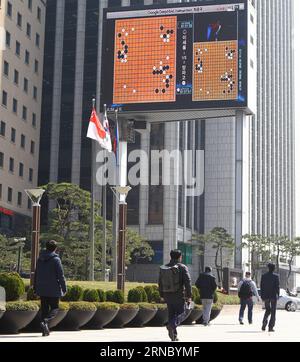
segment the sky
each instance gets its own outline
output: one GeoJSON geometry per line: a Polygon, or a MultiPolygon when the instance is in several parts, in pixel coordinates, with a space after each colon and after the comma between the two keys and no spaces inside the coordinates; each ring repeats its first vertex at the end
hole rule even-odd
{"type": "Polygon", "coordinates": [[[300,220],[300,141],[299,143],[300,135],[300,66],[299,68],[300,60],[300,43],[299,39],[300,31],[300,23],[297,19],[296,14],[300,14],[300,0],[294,0],[295,7],[294,11],[295,17],[294,45],[295,47],[295,86],[296,96],[295,100],[296,108],[296,115],[295,119],[296,123],[296,180],[296,206],[297,210],[296,214],[296,226],[297,236],[300,236],[300,223],[297,221],[300,220]]]}

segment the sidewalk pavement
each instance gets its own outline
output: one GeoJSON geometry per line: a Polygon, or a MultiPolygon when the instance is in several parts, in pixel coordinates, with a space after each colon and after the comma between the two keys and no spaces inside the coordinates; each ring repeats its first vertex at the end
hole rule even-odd
{"type": "MultiPolygon", "coordinates": [[[[238,321],[239,306],[225,306],[220,315],[208,328],[201,325],[189,326],[182,326],[178,328],[180,342],[300,342],[300,311],[295,312],[277,311],[277,321],[274,333],[265,332],[261,331],[261,323],[264,311],[257,305],[254,310],[254,319],[252,325],[248,325],[247,320],[244,320],[245,325],[240,325],[238,321]]],[[[143,328],[107,329],[95,331],[89,331],[85,330],[78,332],[52,332],[49,337],[41,337],[41,334],[30,333],[17,335],[5,336],[0,336],[0,342],[95,342],[169,342],[168,334],[165,327],[146,327],[143,328]]]]}

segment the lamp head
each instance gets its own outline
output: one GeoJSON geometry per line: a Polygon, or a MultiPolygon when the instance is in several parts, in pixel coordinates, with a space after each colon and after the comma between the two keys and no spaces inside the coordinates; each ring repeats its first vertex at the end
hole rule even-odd
{"type": "Polygon", "coordinates": [[[28,189],[30,190],[25,190],[25,192],[30,199],[34,205],[39,205],[40,201],[42,197],[45,192],[45,190],[41,189],[28,189]]]}

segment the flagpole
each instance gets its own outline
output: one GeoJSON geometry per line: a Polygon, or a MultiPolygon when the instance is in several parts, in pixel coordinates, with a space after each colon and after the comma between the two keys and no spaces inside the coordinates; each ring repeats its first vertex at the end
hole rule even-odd
{"type": "MultiPolygon", "coordinates": [[[[102,201],[103,221],[103,230],[102,251],[102,280],[105,281],[106,269],[106,263],[107,243],[107,220],[106,222],[107,216],[107,186],[103,181],[102,201]]],[[[107,115],[107,107],[105,103],[104,105],[104,113],[106,117],[107,115]]],[[[105,159],[107,156],[107,152],[105,149],[105,159]]]]}
{"type": "MultiPolygon", "coordinates": [[[[94,158],[95,150],[94,141],[92,141],[91,154],[91,209],[90,230],[90,260],[89,273],[89,277],[90,281],[94,281],[94,268],[95,248],[95,223],[94,196],[94,179],[95,173],[94,158]]],[[[95,109],[96,100],[94,97],[92,101],[93,109],[95,109]]]]}
{"type": "MultiPolygon", "coordinates": [[[[119,197],[117,193],[114,193],[114,197],[113,228],[113,237],[112,258],[112,271],[113,281],[117,281],[117,250],[119,231],[119,227],[118,223],[119,219],[119,197]]],[[[118,149],[116,149],[116,180],[115,178],[116,187],[120,185],[119,174],[119,160],[118,149]]],[[[118,109],[116,109],[115,112],[115,127],[117,128],[119,127],[118,122],[118,109]]],[[[118,129],[115,133],[116,133],[115,137],[119,133],[118,129]]]]}

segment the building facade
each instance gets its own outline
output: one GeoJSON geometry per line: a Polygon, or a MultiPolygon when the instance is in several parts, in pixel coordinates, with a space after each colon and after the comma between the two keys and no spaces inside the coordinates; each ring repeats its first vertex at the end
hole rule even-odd
{"type": "Polygon", "coordinates": [[[45,25],[46,6],[44,0],[32,0],[16,1],[2,0],[0,4],[0,20],[1,34],[4,38],[4,43],[0,51],[0,144],[0,231],[7,234],[21,232],[26,220],[30,222],[31,210],[31,204],[23,190],[38,186],[38,163],[42,93],[45,25]]]}
{"type": "MultiPolygon", "coordinates": [[[[281,231],[293,236],[294,199],[293,158],[293,125],[292,60],[284,65],[288,76],[278,71],[286,53],[291,60],[292,28],[287,15],[292,13],[292,0],[263,0],[255,2],[250,3],[253,14],[257,11],[258,19],[258,43],[254,34],[252,41],[253,50],[257,44],[259,55],[257,75],[259,84],[257,97],[259,110],[255,119],[249,118],[241,122],[242,133],[237,136],[237,117],[149,125],[147,129],[136,134],[135,143],[128,146],[129,150],[139,148],[149,153],[152,149],[165,149],[171,151],[175,149],[199,149],[205,151],[205,193],[198,197],[187,196],[183,187],[143,186],[137,187],[128,195],[128,223],[150,242],[155,252],[153,259],[150,263],[131,265],[127,271],[127,278],[155,282],[159,265],[168,261],[170,249],[178,247],[183,251],[185,263],[189,265],[194,280],[205,264],[214,265],[214,250],[207,248],[204,257],[199,255],[193,241],[193,235],[206,233],[216,226],[225,228],[239,242],[243,233],[253,232],[269,234],[281,231]],[[284,52],[278,48],[274,52],[270,40],[276,35],[271,30],[287,29],[285,35],[279,33],[286,45],[284,52]],[[237,185],[237,162],[242,162],[244,184],[237,185]],[[241,134],[243,141],[238,160],[237,149],[241,134]],[[281,225],[279,230],[275,224],[279,216],[280,209],[281,225]],[[243,217],[243,223],[239,229],[237,219],[243,217]],[[276,61],[269,58],[273,51],[276,61]],[[275,10],[274,20],[269,12],[275,10]],[[278,83],[272,85],[270,78],[278,83]],[[286,87],[281,89],[281,83],[286,87]]],[[[86,1],[72,0],[48,0],[46,23],[43,104],[39,172],[39,184],[50,182],[73,182],[88,190],[91,188],[91,141],[85,138],[91,109],[91,98],[96,97],[98,103],[101,97],[102,9],[108,6],[143,5],[201,1],[127,0],[90,0],[86,1]]],[[[245,267],[245,259],[228,256],[225,267],[245,267]]],[[[112,194],[107,189],[107,215],[113,219],[112,194]]],[[[101,191],[99,187],[97,196],[101,201],[101,191]]]]}

